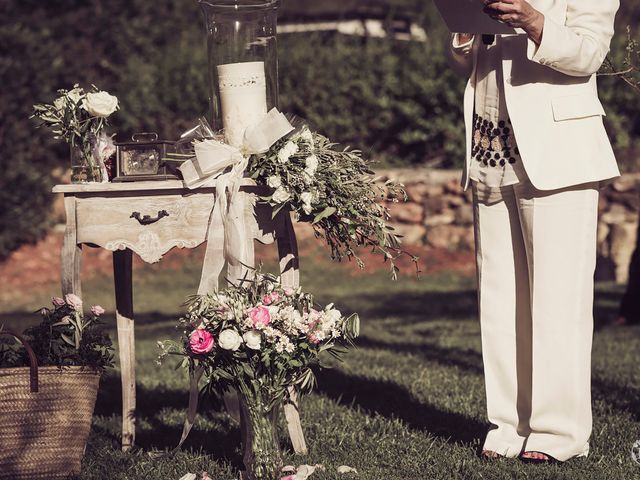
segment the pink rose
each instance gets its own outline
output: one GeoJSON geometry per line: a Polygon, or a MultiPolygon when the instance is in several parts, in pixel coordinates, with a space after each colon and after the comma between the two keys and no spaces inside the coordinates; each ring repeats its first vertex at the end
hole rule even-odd
{"type": "Polygon", "coordinates": [[[52,297],[52,304],[56,307],[60,307],[64,305],[65,305],[65,301],[63,298],[59,297],[52,297]]]}
{"type": "Polygon", "coordinates": [[[294,295],[295,291],[294,289],[290,287],[286,287],[284,290],[284,292],[286,296],[290,296],[294,295]]]}
{"type": "Polygon", "coordinates": [[[105,312],[104,308],[98,305],[96,305],[91,307],[91,311],[95,316],[99,316],[105,313],[105,312]]]}
{"type": "Polygon", "coordinates": [[[273,293],[263,296],[262,303],[265,305],[270,305],[280,300],[280,295],[276,292],[271,292],[273,293]]]}
{"type": "Polygon", "coordinates": [[[81,298],[76,295],[72,293],[65,295],[65,300],[66,304],[78,311],[82,309],[82,302],[81,298]]]}
{"type": "Polygon", "coordinates": [[[279,480],[296,480],[296,475],[289,475],[285,477],[283,477],[279,480]]]}
{"type": "Polygon", "coordinates": [[[319,344],[321,340],[318,337],[315,333],[310,333],[308,336],[309,341],[314,344],[319,344]]]}
{"type": "Polygon", "coordinates": [[[191,333],[190,338],[190,348],[193,353],[199,354],[208,353],[213,349],[215,345],[215,341],[213,335],[209,331],[202,329],[196,329],[191,333]]]}
{"type": "Polygon", "coordinates": [[[254,328],[259,328],[268,326],[271,321],[270,313],[267,307],[263,306],[260,306],[252,308],[247,312],[254,328]]]}

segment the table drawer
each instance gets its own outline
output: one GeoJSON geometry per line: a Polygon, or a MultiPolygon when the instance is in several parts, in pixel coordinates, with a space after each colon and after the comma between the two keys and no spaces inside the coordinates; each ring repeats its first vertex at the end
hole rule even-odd
{"type": "Polygon", "coordinates": [[[186,248],[194,248],[206,240],[208,224],[215,199],[213,194],[196,194],[188,196],[170,195],[123,197],[102,197],[76,198],[77,243],[92,243],[112,251],[128,248],[140,255],[145,262],[153,263],[159,261],[165,253],[173,247],[186,248]]]}

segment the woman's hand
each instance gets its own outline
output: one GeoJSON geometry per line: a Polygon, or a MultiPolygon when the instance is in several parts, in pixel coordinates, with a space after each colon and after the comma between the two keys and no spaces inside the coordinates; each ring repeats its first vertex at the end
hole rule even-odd
{"type": "Polygon", "coordinates": [[[525,0],[483,0],[485,6],[484,11],[492,18],[507,24],[514,28],[522,28],[535,43],[539,45],[542,39],[544,23],[544,15],[539,11],[534,8],[525,0]]]}

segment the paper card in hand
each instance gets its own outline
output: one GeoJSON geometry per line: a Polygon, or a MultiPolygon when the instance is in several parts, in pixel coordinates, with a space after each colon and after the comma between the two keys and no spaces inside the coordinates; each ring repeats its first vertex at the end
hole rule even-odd
{"type": "Polygon", "coordinates": [[[435,3],[440,13],[451,32],[478,34],[510,34],[525,33],[520,29],[515,29],[506,24],[496,21],[491,18],[483,11],[484,3],[482,0],[435,0],[435,3]]]}

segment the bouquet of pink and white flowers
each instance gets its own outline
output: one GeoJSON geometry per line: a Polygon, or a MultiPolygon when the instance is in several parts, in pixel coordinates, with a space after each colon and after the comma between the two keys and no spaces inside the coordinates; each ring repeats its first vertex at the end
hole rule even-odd
{"type": "Polygon", "coordinates": [[[170,341],[161,342],[161,358],[176,354],[184,357],[182,364],[192,369],[201,365],[209,384],[218,391],[236,388],[242,383],[252,383],[257,388],[261,388],[272,403],[282,400],[290,386],[295,386],[304,392],[312,388],[315,382],[311,366],[319,363],[321,353],[325,352],[337,358],[344,352],[344,347],[352,344],[359,332],[359,318],[356,314],[346,317],[331,304],[323,308],[316,308],[312,296],[297,289],[282,286],[276,276],[258,273],[255,280],[246,280],[240,285],[217,293],[190,297],[186,304],[188,313],[178,322],[184,333],[180,342],[170,341]]]}
{"type": "Polygon", "coordinates": [[[276,276],[257,272],[254,280],[245,280],[238,286],[213,294],[191,297],[186,304],[188,313],[178,322],[183,331],[181,342],[166,341],[159,344],[162,349],[161,358],[171,355],[182,356],[181,364],[190,370],[192,378],[202,375],[207,380],[202,392],[215,395],[230,389],[238,391],[245,429],[244,461],[248,480],[278,480],[282,464],[276,422],[279,408],[293,391],[308,393],[315,384],[315,377],[311,366],[320,363],[323,353],[339,359],[359,334],[359,319],[356,314],[346,317],[331,304],[323,308],[315,306],[312,296],[297,289],[283,287],[276,276]]]}

